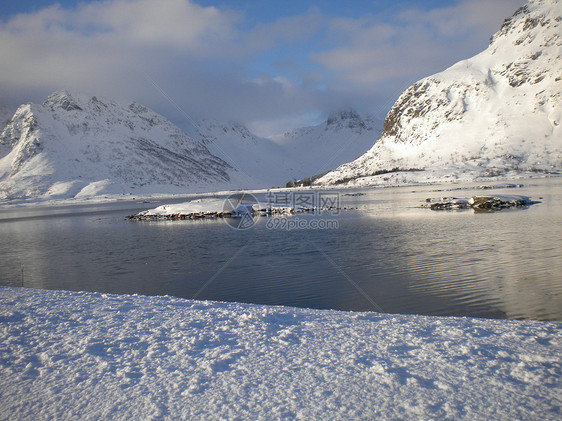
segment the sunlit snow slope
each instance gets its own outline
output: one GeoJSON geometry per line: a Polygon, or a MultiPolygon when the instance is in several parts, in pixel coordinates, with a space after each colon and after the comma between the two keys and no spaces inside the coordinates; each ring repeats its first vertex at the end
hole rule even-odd
{"type": "MultiPolygon", "coordinates": [[[[366,177],[391,169],[425,169],[416,176],[423,178],[463,177],[468,178],[515,174],[527,171],[545,173],[562,171],[562,139],[561,118],[562,64],[560,58],[562,39],[562,2],[551,0],[534,0],[518,10],[491,39],[491,43],[485,51],[446,70],[415,83],[401,95],[386,117],[381,137],[368,152],[356,160],[343,165],[318,181],[327,184],[366,177]]],[[[373,178],[363,178],[359,183],[373,181],[373,178]]]]}
{"type": "Polygon", "coordinates": [[[115,193],[181,193],[211,189],[229,185],[231,168],[227,163],[211,154],[203,144],[190,138],[166,119],[147,108],[135,103],[123,105],[104,99],[61,91],[51,94],[42,105],[28,104],[20,106],[0,136],[0,199],[39,197],[79,197],[98,194],[115,193]]]}

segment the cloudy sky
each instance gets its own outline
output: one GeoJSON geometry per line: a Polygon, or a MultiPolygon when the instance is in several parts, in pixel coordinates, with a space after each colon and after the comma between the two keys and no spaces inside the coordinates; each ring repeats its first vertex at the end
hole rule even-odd
{"type": "Polygon", "coordinates": [[[67,89],[122,100],[135,100],[151,107],[185,128],[190,119],[211,118],[241,122],[260,135],[270,135],[296,127],[320,123],[330,112],[349,107],[383,118],[398,95],[412,83],[486,49],[490,37],[525,0],[347,0],[294,1],[290,0],[120,0],[87,1],[1,0],[0,8],[0,103],[13,109],[24,102],[41,102],[52,90],[67,89]]]}

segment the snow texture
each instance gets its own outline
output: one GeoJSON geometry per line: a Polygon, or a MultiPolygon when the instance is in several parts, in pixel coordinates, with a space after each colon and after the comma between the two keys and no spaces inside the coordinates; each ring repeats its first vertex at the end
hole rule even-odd
{"type": "Polygon", "coordinates": [[[489,47],[483,52],[467,60],[463,60],[444,71],[416,82],[400,96],[386,117],[381,137],[368,152],[354,161],[343,165],[319,180],[319,184],[331,184],[361,178],[353,184],[371,184],[383,181],[391,183],[425,180],[467,179],[514,174],[525,172],[546,173],[562,171],[562,62],[560,58],[562,45],[562,2],[554,0],[532,0],[505,21],[501,29],[492,38],[489,47]],[[424,169],[424,172],[377,174],[390,169],[424,169]]]}
{"type": "Polygon", "coordinates": [[[198,141],[192,139],[163,117],[138,103],[119,104],[109,100],[61,91],[50,95],[42,105],[28,104],[20,106],[0,136],[0,199],[37,198],[62,198],[127,193],[189,193],[214,188],[230,186],[231,181],[229,165],[213,155],[198,141]]]}
{"type": "Polygon", "coordinates": [[[561,419],[562,326],[559,322],[511,321],[328,311],[189,300],[167,297],[121,296],[104,294],[38,290],[2,287],[0,293],[0,420],[29,419],[341,419],[561,419]]]}

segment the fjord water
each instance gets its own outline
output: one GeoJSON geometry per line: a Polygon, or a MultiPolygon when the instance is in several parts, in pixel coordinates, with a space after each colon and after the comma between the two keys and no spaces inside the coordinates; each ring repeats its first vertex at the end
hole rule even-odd
{"type": "Polygon", "coordinates": [[[265,217],[259,218],[255,226],[246,230],[236,230],[221,220],[134,222],[126,220],[126,216],[161,204],[128,202],[77,206],[3,209],[0,213],[0,285],[151,295],[173,295],[179,297],[331,309],[401,313],[552,320],[562,320],[562,178],[521,181],[522,187],[513,188],[497,187],[489,190],[457,185],[340,190],[340,205],[352,210],[342,210],[339,214],[299,215],[291,218],[336,220],[338,229],[273,229],[265,217]],[[540,202],[528,208],[490,213],[475,213],[471,210],[435,212],[421,207],[426,198],[467,197],[487,194],[511,194],[526,195],[540,202]]]}

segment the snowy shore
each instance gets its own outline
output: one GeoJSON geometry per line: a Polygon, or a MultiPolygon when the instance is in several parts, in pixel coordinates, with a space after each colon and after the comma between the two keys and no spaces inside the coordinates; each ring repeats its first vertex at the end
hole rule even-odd
{"type": "Polygon", "coordinates": [[[170,297],[126,296],[0,287],[0,419],[394,419],[559,419],[562,411],[562,323],[513,321],[342,312],[188,300],[170,297]]]}
{"type": "Polygon", "coordinates": [[[171,193],[149,194],[136,193],[122,194],[102,194],[86,196],[62,198],[40,197],[32,197],[0,201],[0,209],[6,209],[24,207],[38,207],[84,205],[97,204],[126,202],[195,200],[203,198],[224,198],[234,194],[244,193],[257,195],[272,192],[287,192],[317,190],[329,190],[344,191],[349,189],[366,188],[372,189],[383,188],[433,186],[439,186],[445,189],[456,189],[460,186],[502,186],[522,182],[526,184],[538,182],[545,180],[562,178],[562,174],[539,175],[531,173],[516,173],[502,177],[461,177],[422,171],[420,172],[405,172],[395,173],[390,176],[385,175],[370,177],[365,177],[342,184],[334,185],[318,185],[292,188],[280,187],[260,189],[231,190],[187,192],[183,194],[171,193]]]}

